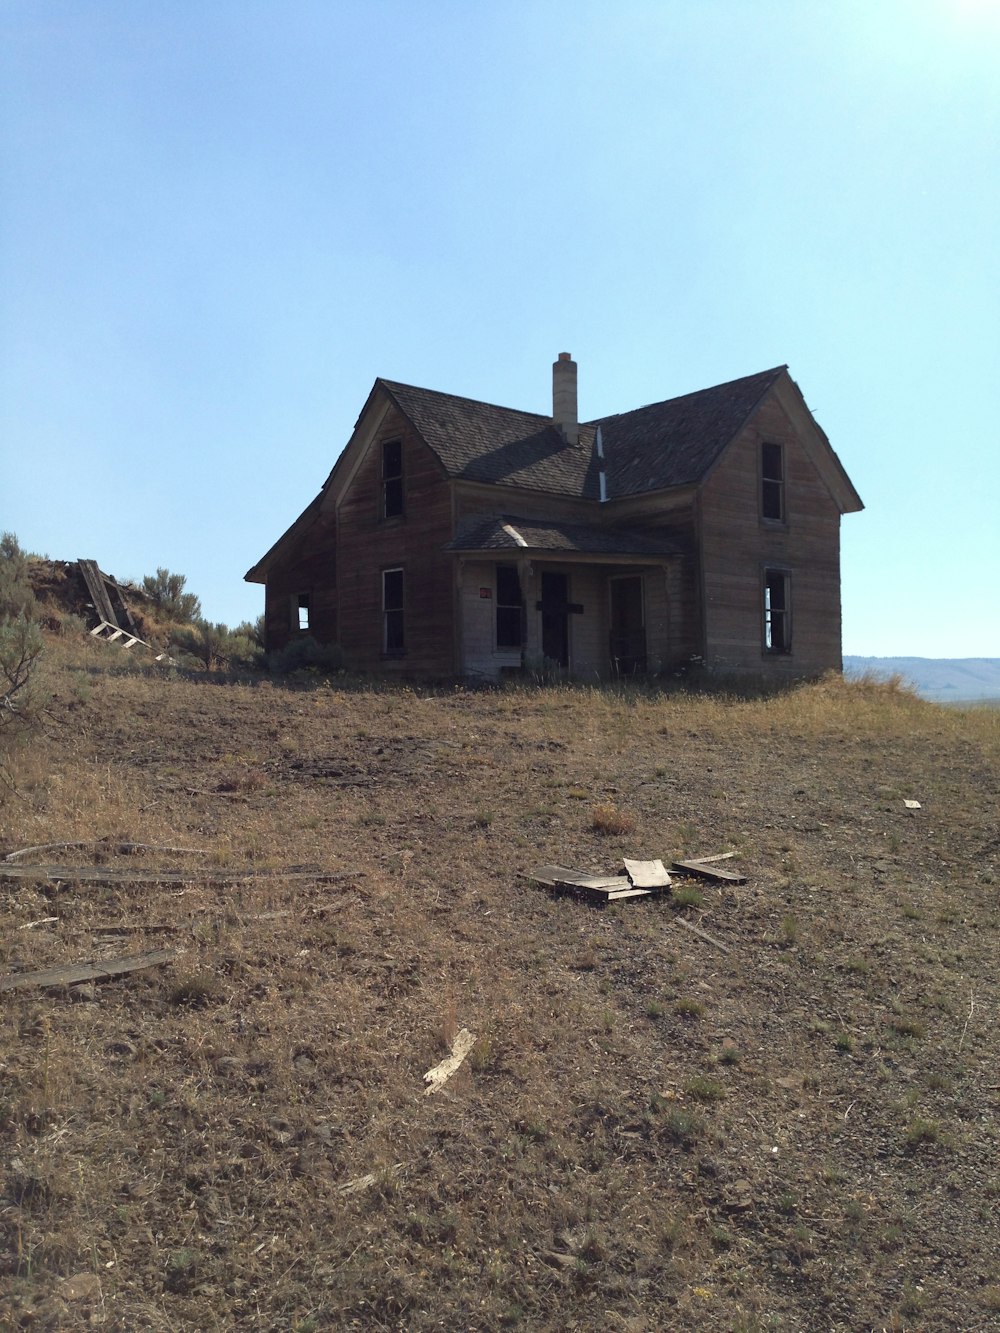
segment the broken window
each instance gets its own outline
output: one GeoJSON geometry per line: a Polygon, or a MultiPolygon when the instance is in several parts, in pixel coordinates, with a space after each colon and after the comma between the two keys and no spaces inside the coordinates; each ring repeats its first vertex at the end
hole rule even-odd
{"type": "Polygon", "coordinates": [[[386,656],[402,656],[404,652],[404,573],[402,568],[384,570],[382,575],[383,591],[382,601],[383,609],[383,651],[386,656]]]}
{"type": "Polygon", "coordinates": [[[765,442],[761,446],[761,511],[763,518],[776,521],[785,521],[784,473],[783,445],[765,442]]]}
{"type": "Polygon", "coordinates": [[[767,569],[764,573],[764,648],[767,653],[783,654],[791,652],[790,621],[790,577],[786,571],[767,569]]]}
{"type": "Polygon", "coordinates": [[[296,614],[295,627],[300,631],[307,632],[310,628],[310,595],[307,591],[297,595],[295,610],[296,614]]]}
{"type": "Polygon", "coordinates": [[[383,442],[382,447],[382,518],[389,518],[403,515],[404,510],[403,499],[403,474],[402,441],[397,439],[383,442]]]}
{"type": "Polygon", "coordinates": [[[521,649],[524,641],[524,627],[523,602],[518,571],[516,565],[497,565],[496,570],[496,645],[498,649],[521,649]]]}

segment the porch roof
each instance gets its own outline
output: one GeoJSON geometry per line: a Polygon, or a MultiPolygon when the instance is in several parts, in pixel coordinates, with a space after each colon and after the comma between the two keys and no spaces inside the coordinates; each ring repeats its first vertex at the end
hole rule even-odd
{"type": "Polygon", "coordinates": [[[663,557],[681,555],[680,547],[668,537],[651,532],[643,532],[599,525],[574,524],[504,515],[492,515],[467,521],[445,549],[454,552],[544,552],[606,556],[663,557]]]}

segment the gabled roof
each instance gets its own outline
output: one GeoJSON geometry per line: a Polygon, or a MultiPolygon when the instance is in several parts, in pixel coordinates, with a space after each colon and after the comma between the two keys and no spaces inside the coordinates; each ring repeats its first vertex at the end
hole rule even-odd
{"type": "Polygon", "coordinates": [[[435,453],[451,478],[512,486],[591,499],[599,497],[597,466],[593,448],[593,431],[582,431],[579,445],[569,447],[549,417],[380,379],[375,384],[383,388],[435,453]]]}
{"type": "Polygon", "coordinates": [[[788,368],[782,366],[689,394],[605,418],[590,424],[600,426],[607,465],[607,484],[609,498],[698,483],[705,476],[763,398],[788,368]]]}
{"type": "Polygon", "coordinates": [[[606,526],[557,522],[504,515],[492,515],[468,521],[445,549],[458,552],[545,552],[660,557],[679,554],[679,547],[667,537],[606,526]]]}
{"type": "Polygon", "coordinates": [[[450,478],[513,486],[587,499],[599,499],[599,465],[594,446],[597,426],[601,427],[609,499],[698,482],[703,478],[786,367],[779,367],[714,387],[581,425],[579,445],[567,445],[551,418],[381,379],[377,381],[432,449],[450,478]]]}

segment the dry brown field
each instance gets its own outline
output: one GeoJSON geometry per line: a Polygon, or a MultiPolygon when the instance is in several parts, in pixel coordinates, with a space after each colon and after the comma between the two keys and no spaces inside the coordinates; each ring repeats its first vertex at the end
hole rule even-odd
{"type": "Polygon", "coordinates": [[[761,700],[577,687],[494,691],[314,681],[278,683],[135,669],[112,647],[50,645],[45,730],[19,762],[17,794],[0,805],[0,858],[29,845],[82,842],[18,860],[129,871],[115,883],[38,875],[0,883],[0,976],[159,949],[182,950],[172,961],[105,981],[0,992],[0,1327],[15,1329],[332,1329],[827,1330],[983,1330],[1000,1328],[998,711],[938,709],[893,686],[832,680],[761,700]],[[742,887],[678,881],[674,895],[598,908],[536,888],[523,873],[542,861],[613,873],[622,859],[725,853],[748,878],[742,887]],[[476,1040],[459,1072],[430,1097],[423,1080],[463,1028],[476,1040]],[[194,872],[186,883],[148,884],[140,875],[165,868],[194,872]],[[118,852],[125,841],[198,852],[118,852]]]}

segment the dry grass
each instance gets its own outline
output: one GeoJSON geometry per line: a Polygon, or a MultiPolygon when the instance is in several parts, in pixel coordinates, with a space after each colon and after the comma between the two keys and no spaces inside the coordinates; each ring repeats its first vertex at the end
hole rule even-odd
{"type": "Polygon", "coordinates": [[[4,807],[2,852],[25,844],[93,838],[208,848],[203,878],[175,889],[18,882],[0,896],[2,967],[17,970],[174,944],[186,950],[176,965],[69,992],[11,992],[0,1010],[1,1324],[42,1328],[583,1328],[814,1329],[990,1327],[1000,1244],[995,1195],[997,848],[992,800],[1000,751],[1000,713],[935,709],[892,687],[831,681],[763,701],[575,689],[273,688],[129,671],[113,649],[62,644],[49,655],[50,717],[18,798],[4,807]],[[669,900],[597,910],[532,889],[520,873],[541,860],[612,870],[622,852],[647,859],[739,847],[749,884],[732,890],[703,884],[685,912],[731,948],[725,956],[678,929],[669,900]],[[213,883],[211,869],[311,864],[346,873],[337,885],[273,877],[213,883]],[[477,1036],[470,1059],[437,1096],[424,1099],[422,1078],[464,1026],[477,1036]],[[593,810],[624,812],[631,828],[598,829],[593,810]]]}

